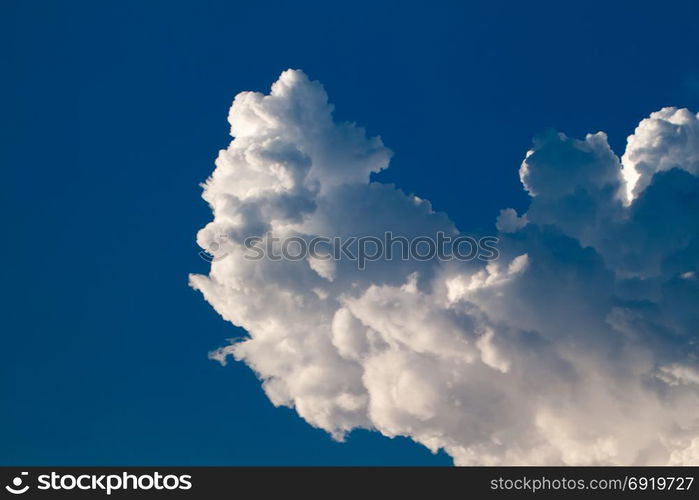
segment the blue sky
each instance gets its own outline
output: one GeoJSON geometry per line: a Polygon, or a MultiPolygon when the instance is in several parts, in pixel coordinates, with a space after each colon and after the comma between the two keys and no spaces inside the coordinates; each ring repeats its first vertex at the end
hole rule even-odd
{"type": "Polygon", "coordinates": [[[434,454],[404,438],[389,440],[374,432],[355,432],[341,445],[296,417],[291,410],[272,407],[249,368],[241,363],[217,364],[206,354],[240,332],[223,320],[186,284],[189,272],[206,273],[209,265],[198,257],[194,236],[211,218],[198,185],[211,173],[216,152],[229,144],[227,111],[234,96],[244,90],[266,91],[284,68],[299,68],[325,85],[339,120],[357,121],[395,152],[390,169],[374,177],[430,200],[462,229],[490,230],[500,208],[526,209],[529,203],[516,173],[533,136],[551,126],[574,137],[604,129],[618,154],[639,120],[665,105],[699,109],[699,6],[691,1],[641,5],[637,3],[523,3],[393,2],[310,3],[176,2],[69,2],[5,2],[0,31],[4,51],[2,165],[5,178],[1,200],[5,234],[0,353],[0,463],[9,464],[451,464],[446,453],[434,454]]]}

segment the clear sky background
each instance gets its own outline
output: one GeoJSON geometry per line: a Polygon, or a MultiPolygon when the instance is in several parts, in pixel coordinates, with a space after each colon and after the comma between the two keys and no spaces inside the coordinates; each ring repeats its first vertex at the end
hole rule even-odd
{"type": "Polygon", "coordinates": [[[550,126],[576,137],[603,129],[619,155],[635,125],[652,111],[670,105],[699,110],[698,2],[234,2],[10,2],[3,2],[0,23],[3,70],[1,85],[3,130],[0,140],[3,286],[0,307],[0,464],[449,464],[446,454],[435,455],[405,439],[388,439],[371,432],[354,432],[343,445],[303,422],[291,410],[272,407],[249,368],[236,362],[224,367],[207,359],[207,353],[241,332],[221,319],[187,283],[188,272],[208,273],[208,264],[199,258],[194,234],[212,218],[198,185],[211,173],[217,152],[229,144],[227,112],[234,95],[243,90],[267,91],[282,70],[297,67],[324,84],[340,120],[356,121],[396,152],[390,169],[375,177],[430,200],[464,231],[491,228],[500,207],[526,208],[528,201],[516,173],[533,136],[550,126]]]}

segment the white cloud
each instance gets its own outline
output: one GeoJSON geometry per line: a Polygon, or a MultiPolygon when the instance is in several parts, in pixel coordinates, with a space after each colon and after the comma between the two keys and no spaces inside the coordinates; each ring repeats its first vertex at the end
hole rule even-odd
{"type": "Polygon", "coordinates": [[[636,196],[649,185],[655,173],[675,168],[683,169],[695,175],[699,175],[699,117],[688,110],[667,107],[653,113],[640,122],[633,135],[629,136],[626,150],[622,158],[623,166],[622,172],[627,182],[627,191],[630,199],[636,196]]]}
{"type": "Polygon", "coordinates": [[[532,198],[530,209],[520,216],[510,208],[498,216],[500,259],[491,263],[400,260],[369,262],[363,272],[351,261],[253,261],[243,258],[245,236],[323,236],[378,235],[388,231],[408,237],[458,233],[446,215],[434,212],[428,202],[386,185],[369,182],[369,174],[387,167],[391,152],[356,125],[334,123],[323,86],[290,69],[273,85],[271,95],[248,92],[237,96],[229,114],[234,141],[220,155],[203,191],[215,217],[196,237],[204,249],[224,235],[227,257],[213,262],[209,276],[191,275],[190,282],[224,318],[246,329],[250,337],[211,353],[220,362],[231,356],[248,364],[262,380],[264,390],[274,404],[293,407],[307,422],[341,439],[354,428],[376,429],[387,436],[405,435],[435,451],[442,448],[459,464],[620,464],[699,463],[699,342],[699,280],[693,279],[699,267],[699,129],[696,116],[683,109],[665,108],[640,123],[621,162],[600,132],[579,141],[554,132],[537,137],[520,170],[520,178],[532,198]]]}

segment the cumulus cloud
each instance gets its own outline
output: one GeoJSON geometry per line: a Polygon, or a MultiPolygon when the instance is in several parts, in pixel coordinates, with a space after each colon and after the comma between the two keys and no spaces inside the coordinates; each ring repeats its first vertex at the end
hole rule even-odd
{"type": "Polygon", "coordinates": [[[639,123],[621,160],[611,149],[602,131],[577,140],[552,131],[537,137],[519,169],[522,182],[532,201],[524,215],[505,208],[497,219],[500,259],[489,262],[425,261],[381,258],[361,270],[347,260],[246,260],[244,238],[382,235],[386,230],[405,237],[461,234],[445,214],[434,212],[428,202],[382,183],[370,182],[370,174],[387,168],[391,154],[378,137],[370,137],[356,124],[335,122],[324,88],[300,71],[284,71],[268,95],[248,91],[237,96],[228,115],[234,140],[220,154],[202,195],[213,211],[213,219],[196,238],[203,249],[215,242],[227,256],[213,261],[209,275],[190,275],[190,282],[225,319],[247,330],[249,337],[217,349],[210,356],[224,362],[231,356],[253,368],[272,404],[292,407],[304,420],[341,440],[355,428],[374,429],[387,436],[407,436],[434,451],[444,449],[459,464],[699,464],[699,239],[699,124],[697,116],[684,109],[664,108],[639,123]]]}
{"type": "Polygon", "coordinates": [[[694,175],[699,175],[699,117],[688,110],[667,107],[653,113],[640,122],[634,134],[629,137],[626,150],[622,158],[623,166],[623,174],[627,182],[627,192],[630,199],[645,189],[651,182],[655,173],[675,168],[682,169],[694,175]]]}

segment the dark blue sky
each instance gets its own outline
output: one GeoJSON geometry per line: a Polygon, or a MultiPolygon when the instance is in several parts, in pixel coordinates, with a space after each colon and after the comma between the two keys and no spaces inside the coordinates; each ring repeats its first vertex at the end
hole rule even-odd
{"type": "Polygon", "coordinates": [[[207,359],[207,353],[239,333],[186,284],[188,272],[206,273],[209,265],[198,257],[194,235],[211,217],[198,185],[210,174],[217,151],[229,144],[227,112],[234,95],[243,90],[265,91],[285,68],[300,68],[325,84],[339,119],[356,121],[396,152],[390,169],[376,177],[431,200],[436,209],[446,211],[462,230],[490,229],[500,207],[527,207],[516,171],[533,136],[550,126],[576,137],[603,129],[619,154],[638,120],[667,104],[699,110],[699,8],[697,2],[553,2],[420,2],[69,2],[12,2],[4,2],[0,22],[3,55],[1,164],[2,172],[3,282],[0,321],[0,463],[9,464],[445,464],[451,461],[403,439],[390,440],[369,432],[354,432],[343,445],[307,425],[290,410],[273,408],[249,368],[235,362],[224,368],[207,359]]]}

